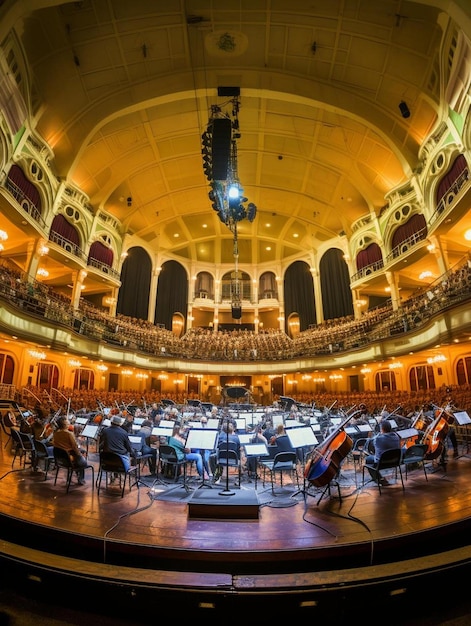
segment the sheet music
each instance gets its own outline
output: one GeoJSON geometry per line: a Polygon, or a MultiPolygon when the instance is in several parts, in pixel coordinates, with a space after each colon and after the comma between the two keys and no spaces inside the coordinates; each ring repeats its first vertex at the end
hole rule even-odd
{"type": "Polygon", "coordinates": [[[96,438],[97,432],[99,427],[96,425],[86,425],[80,434],[81,437],[96,438]]]}
{"type": "Polygon", "coordinates": [[[414,428],[407,428],[409,429],[405,429],[396,431],[399,436],[402,438],[400,439],[405,439],[419,435],[418,434],[418,430],[414,428]]]}
{"type": "Polygon", "coordinates": [[[186,441],[186,447],[192,449],[196,449],[211,450],[215,449],[216,445],[216,441],[218,434],[218,430],[212,430],[206,428],[202,429],[193,429],[189,431],[186,441]]]}
{"type": "Polygon", "coordinates": [[[254,433],[243,433],[238,435],[241,445],[244,445],[250,443],[254,435],[254,433]]]}
{"type": "Polygon", "coordinates": [[[153,427],[151,433],[153,435],[158,436],[171,437],[172,435],[172,428],[166,428],[159,426],[157,427],[153,427]]]}
{"type": "Polygon", "coordinates": [[[353,426],[348,426],[344,428],[344,431],[349,435],[357,435],[359,431],[358,431],[357,427],[353,426]]]}
{"type": "Polygon", "coordinates": [[[285,422],[285,427],[286,429],[296,427],[303,427],[304,425],[303,423],[297,420],[293,419],[286,419],[285,422]]]}
{"type": "Polygon", "coordinates": [[[165,420],[161,419],[159,423],[159,427],[173,429],[173,428],[176,424],[174,421],[170,420],[165,420]]]}
{"type": "Polygon", "coordinates": [[[288,437],[293,448],[297,448],[316,445],[318,444],[318,440],[314,432],[310,426],[303,426],[305,427],[289,429],[287,432],[288,437]]]}
{"type": "Polygon", "coordinates": [[[257,443],[249,443],[244,446],[245,450],[246,456],[268,456],[269,454],[266,444],[262,442],[257,443]]]}
{"type": "Polygon", "coordinates": [[[456,412],[455,411],[454,416],[459,426],[460,425],[465,425],[471,423],[471,419],[466,411],[459,411],[461,412],[456,412]]]}
{"type": "Polygon", "coordinates": [[[84,417],[77,417],[75,420],[75,422],[76,424],[85,425],[88,423],[88,418],[84,417]]]}
{"type": "Polygon", "coordinates": [[[246,418],[236,418],[237,431],[238,430],[245,430],[246,428],[246,418]]]}

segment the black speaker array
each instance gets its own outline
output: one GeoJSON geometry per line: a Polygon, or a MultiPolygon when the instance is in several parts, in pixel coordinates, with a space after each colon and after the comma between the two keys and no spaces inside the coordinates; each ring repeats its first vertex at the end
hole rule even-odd
{"type": "Polygon", "coordinates": [[[233,306],[232,309],[232,318],[237,320],[242,318],[242,310],[240,306],[233,306]]]}
{"type": "Polygon", "coordinates": [[[217,118],[212,121],[213,128],[212,129],[212,172],[213,180],[227,180],[231,149],[231,131],[232,133],[231,120],[228,118],[217,118]]]}

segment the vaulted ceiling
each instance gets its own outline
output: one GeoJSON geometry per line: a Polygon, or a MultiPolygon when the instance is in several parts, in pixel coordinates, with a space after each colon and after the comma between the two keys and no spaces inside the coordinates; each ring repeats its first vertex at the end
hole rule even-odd
{"type": "MultiPolygon", "coordinates": [[[[245,196],[258,207],[255,221],[242,220],[239,227],[239,264],[281,272],[292,259],[301,258],[313,264],[328,242],[350,234],[355,220],[380,213],[387,191],[407,181],[416,167],[420,145],[440,119],[440,51],[444,20],[439,1],[363,0],[167,0],[86,0],[79,2],[36,1],[30,13],[22,16],[13,10],[6,11],[2,29],[14,28],[26,53],[35,126],[53,149],[56,174],[78,186],[89,196],[91,204],[116,216],[123,223],[123,232],[142,240],[158,261],[172,258],[183,261],[189,268],[233,262],[232,234],[212,209],[202,165],[201,138],[214,104],[230,109],[230,98],[218,96],[218,86],[240,87],[238,170],[245,196]],[[411,115],[404,118],[398,104],[405,101],[411,115]]],[[[459,254],[467,249],[457,238],[449,244],[459,254]]]]}

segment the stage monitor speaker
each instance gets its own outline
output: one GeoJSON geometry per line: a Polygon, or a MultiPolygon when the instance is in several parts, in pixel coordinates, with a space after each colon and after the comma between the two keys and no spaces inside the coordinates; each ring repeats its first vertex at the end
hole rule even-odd
{"type": "Polygon", "coordinates": [[[239,96],[240,94],[240,87],[222,86],[218,87],[218,96],[223,97],[232,97],[239,96]]]}
{"type": "Polygon", "coordinates": [[[232,318],[235,319],[241,319],[242,315],[242,310],[240,306],[233,306],[232,309],[232,318]]]}
{"type": "Polygon", "coordinates": [[[213,126],[212,135],[212,170],[213,180],[227,180],[229,162],[231,150],[231,120],[228,118],[217,118],[212,121],[213,126]]]}

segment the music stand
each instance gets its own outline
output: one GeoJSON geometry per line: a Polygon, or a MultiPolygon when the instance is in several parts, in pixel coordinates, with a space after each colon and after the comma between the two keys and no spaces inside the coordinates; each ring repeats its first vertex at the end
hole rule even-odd
{"type": "Polygon", "coordinates": [[[87,423],[81,432],[79,436],[86,438],[86,456],[88,459],[89,443],[89,439],[97,440],[97,434],[99,427],[98,425],[88,424],[87,423]]]}
{"type": "Polygon", "coordinates": [[[263,442],[253,442],[244,444],[245,453],[246,457],[250,457],[254,456],[256,458],[255,471],[255,490],[257,490],[258,466],[258,462],[260,457],[265,456],[269,456],[267,445],[263,442]]]}
{"type": "MultiPolygon", "coordinates": [[[[465,428],[466,434],[466,454],[470,453],[469,452],[469,439],[468,426],[471,422],[471,419],[466,411],[458,411],[453,414],[458,426],[465,428]]],[[[463,456],[465,455],[460,455],[463,456]]]]}
{"type": "MultiPolygon", "coordinates": [[[[186,441],[186,448],[202,450],[214,450],[216,446],[216,440],[218,436],[218,430],[210,430],[206,428],[199,428],[197,429],[193,429],[189,431],[186,441]]],[[[206,487],[213,488],[210,484],[205,481],[205,469],[203,466],[203,479],[201,484],[198,488],[206,487]]]]}
{"type": "Polygon", "coordinates": [[[295,492],[291,497],[293,497],[301,493],[305,496],[306,492],[305,485],[305,477],[304,473],[305,463],[305,456],[306,448],[316,446],[319,442],[313,430],[310,426],[303,426],[301,427],[291,428],[286,431],[292,447],[296,449],[301,449],[302,455],[303,483],[303,489],[295,492]]]}

